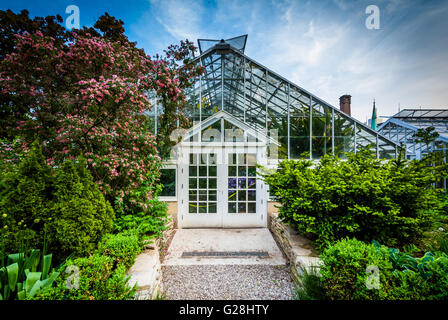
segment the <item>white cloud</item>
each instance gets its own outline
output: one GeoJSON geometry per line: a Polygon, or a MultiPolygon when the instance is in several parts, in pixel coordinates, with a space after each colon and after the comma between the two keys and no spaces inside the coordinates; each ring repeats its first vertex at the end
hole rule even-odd
{"type": "Polygon", "coordinates": [[[202,36],[203,32],[200,24],[204,14],[204,8],[199,1],[185,0],[149,0],[157,21],[165,28],[165,30],[175,38],[179,40],[184,39],[189,39],[190,41],[194,41],[202,36]]]}

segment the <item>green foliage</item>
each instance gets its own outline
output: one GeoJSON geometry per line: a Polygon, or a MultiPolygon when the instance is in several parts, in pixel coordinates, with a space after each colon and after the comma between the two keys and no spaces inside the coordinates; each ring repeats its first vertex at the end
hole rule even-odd
{"type": "Polygon", "coordinates": [[[391,285],[391,276],[393,268],[392,263],[389,259],[389,252],[385,247],[377,248],[373,245],[366,244],[355,239],[350,240],[345,239],[338,242],[326,250],[321,257],[323,264],[320,270],[322,277],[322,282],[328,298],[334,300],[375,300],[388,298],[391,285]],[[380,287],[378,290],[367,288],[366,281],[370,274],[366,272],[367,267],[372,265],[379,267],[380,287]]]}
{"type": "Polygon", "coordinates": [[[371,244],[367,244],[355,239],[351,240],[344,239],[336,243],[325,251],[321,257],[323,264],[320,270],[322,275],[321,282],[324,289],[326,298],[330,299],[359,300],[374,300],[381,299],[394,300],[399,299],[403,300],[448,299],[448,256],[442,253],[434,253],[427,252],[422,258],[415,258],[396,249],[382,246],[376,241],[371,244]],[[367,289],[366,281],[371,274],[366,272],[368,266],[377,266],[379,270],[379,288],[367,289]]]}
{"type": "Polygon", "coordinates": [[[323,249],[330,244],[346,237],[352,237],[369,242],[376,239],[382,242],[400,246],[411,243],[420,238],[431,225],[437,202],[436,191],[430,186],[435,180],[435,176],[429,173],[430,168],[423,162],[415,161],[411,162],[401,159],[386,161],[377,160],[367,149],[356,154],[347,154],[348,160],[344,161],[326,154],[316,165],[307,160],[287,160],[280,163],[277,172],[265,176],[265,180],[270,186],[270,190],[280,204],[279,217],[313,240],[319,249],[323,249]]]}
{"type": "Polygon", "coordinates": [[[154,197],[148,201],[147,209],[143,211],[140,207],[135,206],[133,207],[134,211],[121,209],[118,202],[116,202],[117,209],[117,217],[114,221],[114,227],[117,231],[122,232],[128,230],[136,230],[140,236],[149,235],[160,235],[166,228],[166,224],[168,217],[167,204],[158,199],[157,195],[160,191],[161,186],[157,186],[158,189],[155,193],[154,197]]]}
{"type": "Polygon", "coordinates": [[[21,251],[24,241],[30,247],[38,248],[43,241],[44,229],[44,224],[52,215],[51,211],[54,199],[54,171],[46,164],[37,141],[35,142],[27,155],[20,163],[17,169],[2,177],[3,186],[2,195],[0,202],[0,211],[2,215],[0,223],[3,232],[2,236],[5,248],[7,252],[12,252],[21,251]]]}
{"type": "Polygon", "coordinates": [[[93,252],[103,235],[111,231],[114,215],[112,208],[94,183],[92,178],[86,167],[85,161],[81,160],[77,164],[67,160],[60,169],[56,171],[55,184],[55,194],[56,200],[52,209],[54,217],[49,229],[50,241],[53,240],[53,247],[56,246],[58,254],[67,255],[73,252],[78,256],[83,256],[93,252]]]}
{"type": "Polygon", "coordinates": [[[120,265],[114,269],[114,258],[96,253],[90,256],[67,261],[66,266],[75,266],[79,271],[78,277],[79,282],[74,281],[73,273],[65,274],[58,279],[55,287],[50,288],[39,295],[34,299],[45,300],[116,300],[131,299],[135,293],[136,287],[131,288],[128,284],[129,277],[126,274],[126,269],[124,265],[120,265]],[[78,283],[78,288],[75,287],[78,283]]]}
{"type": "Polygon", "coordinates": [[[440,136],[433,126],[429,126],[429,127],[418,129],[416,133],[412,137],[416,139],[416,143],[423,143],[425,144],[427,148],[426,147],[427,152],[428,152],[430,148],[430,144],[432,143],[440,136]]]}
{"type": "Polygon", "coordinates": [[[40,250],[35,249],[28,252],[17,253],[8,255],[6,264],[3,263],[4,259],[2,258],[0,273],[0,300],[23,300],[32,298],[37,294],[46,289],[51,287],[54,281],[59,277],[59,272],[51,270],[52,255],[48,254],[41,257],[40,250]]]}
{"type": "Polygon", "coordinates": [[[90,173],[86,170],[85,163],[82,159],[76,163],[68,160],[59,168],[53,169],[46,164],[37,141],[27,155],[19,165],[17,170],[7,175],[4,180],[4,188],[0,202],[0,209],[2,213],[0,224],[2,228],[4,245],[7,252],[19,251],[24,243],[29,247],[38,247],[42,244],[45,231],[47,235],[47,239],[56,259],[61,260],[73,252],[79,256],[86,255],[92,252],[103,235],[112,230],[112,224],[114,213],[111,207],[92,180],[90,173]]]}
{"type": "Polygon", "coordinates": [[[298,285],[296,289],[296,300],[322,300],[326,299],[325,291],[323,285],[320,274],[318,268],[312,267],[309,269],[304,268],[300,276],[298,285]]]}
{"type": "Polygon", "coordinates": [[[138,234],[129,233],[121,233],[113,235],[111,234],[105,236],[102,241],[99,245],[97,252],[102,255],[110,257],[114,260],[115,265],[123,265],[126,269],[126,270],[130,268],[134,262],[137,255],[141,251],[142,243],[140,242],[138,234]]]}

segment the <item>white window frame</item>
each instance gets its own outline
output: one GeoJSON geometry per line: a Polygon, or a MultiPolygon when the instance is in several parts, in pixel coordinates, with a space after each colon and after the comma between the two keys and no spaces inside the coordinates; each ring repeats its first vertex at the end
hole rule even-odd
{"type": "Polygon", "coordinates": [[[178,193],[178,172],[177,165],[172,163],[167,163],[163,164],[161,169],[174,169],[175,171],[175,196],[159,196],[159,200],[167,202],[175,202],[179,199],[177,199],[178,193]]]}

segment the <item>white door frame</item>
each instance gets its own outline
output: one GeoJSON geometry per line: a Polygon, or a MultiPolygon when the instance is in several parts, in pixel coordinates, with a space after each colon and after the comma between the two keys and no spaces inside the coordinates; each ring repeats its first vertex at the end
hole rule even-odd
{"type": "Polygon", "coordinates": [[[248,146],[231,146],[227,143],[219,146],[190,146],[180,147],[178,158],[178,179],[179,183],[178,202],[178,228],[236,228],[267,227],[267,202],[268,196],[267,187],[260,177],[257,178],[256,187],[256,213],[228,213],[228,166],[227,161],[229,153],[247,153],[256,154],[257,164],[267,166],[267,160],[266,145],[248,146]],[[189,213],[189,167],[190,153],[195,154],[199,154],[216,153],[218,162],[217,165],[217,194],[216,192],[217,209],[217,213],[189,213]]]}

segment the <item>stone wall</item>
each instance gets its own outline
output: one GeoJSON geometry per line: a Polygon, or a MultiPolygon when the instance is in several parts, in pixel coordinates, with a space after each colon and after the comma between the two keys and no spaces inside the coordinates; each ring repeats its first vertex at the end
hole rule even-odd
{"type": "Polygon", "coordinates": [[[136,283],[138,287],[135,299],[140,300],[151,300],[156,298],[163,292],[162,283],[162,276],[161,265],[163,261],[164,254],[175,233],[174,222],[171,218],[167,225],[168,229],[163,232],[162,236],[145,244],[143,252],[139,255],[138,255],[134,264],[127,273],[130,277],[129,283],[132,287],[136,283]]]}
{"type": "Polygon", "coordinates": [[[313,266],[319,267],[320,263],[320,260],[317,253],[313,247],[311,241],[298,234],[298,232],[278,219],[278,215],[277,210],[270,210],[268,213],[268,226],[275,240],[287,257],[290,263],[290,271],[293,279],[296,283],[303,269],[307,269],[313,266]]]}

